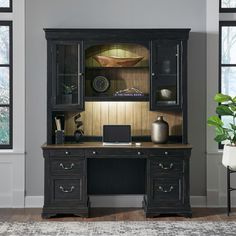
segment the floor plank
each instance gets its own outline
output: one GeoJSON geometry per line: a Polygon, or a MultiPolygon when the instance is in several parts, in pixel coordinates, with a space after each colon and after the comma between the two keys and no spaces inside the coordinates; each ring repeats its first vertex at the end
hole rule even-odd
{"type": "Polygon", "coordinates": [[[42,209],[38,208],[29,208],[25,209],[0,209],[0,222],[6,221],[11,222],[19,221],[20,222],[25,222],[34,221],[38,222],[45,221],[236,221],[236,209],[232,209],[232,212],[228,218],[226,213],[226,209],[222,208],[193,208],[193,218],[188,218],[177,216],[161,216],[153,218],[146,218],[144,214],[143,209],[125,208],[95,208],[91,209],[90,214],[90,218],[77,217],[73,215],[60,215],[56,217],[46,220],[41,218],[41,213],[42,209]]]}

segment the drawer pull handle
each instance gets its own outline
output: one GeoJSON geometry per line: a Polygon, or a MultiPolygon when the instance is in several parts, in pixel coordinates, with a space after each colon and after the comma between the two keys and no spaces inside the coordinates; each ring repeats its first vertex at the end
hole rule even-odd
{"type": "Polygon", "coordinates": [[[169,170],[173,168],[174,164],[172,162],[169,167],[163,167],[165,166],[161,163],[159,163],[159,167],[160,167],[165,170],[169,170]]]}
{"type": "Polygon", "coordinates": [[[169,190],[165,190],[161,185],[160,187],[159,185],[158,190],[162,192],[167,193],[171,192],[174,188],[173,186],[170,186],[169,190]]]}
{"type": "Polygon", "coordinates": [[[61,186],[59,187],[62,192],[66,193],[70,193],[76,188],[73,186],[72,185],[70,189],[65,189],[63,188],[65,187],[61,186]]]}
{"type": "Polygon", "coordinates": [[[62,164],[64,163],[60,163],[60,167],[65,170],[69,170],[73,169],[74,165],[74,163],[71,163],[70,167],[67,167],[62,164]]]}

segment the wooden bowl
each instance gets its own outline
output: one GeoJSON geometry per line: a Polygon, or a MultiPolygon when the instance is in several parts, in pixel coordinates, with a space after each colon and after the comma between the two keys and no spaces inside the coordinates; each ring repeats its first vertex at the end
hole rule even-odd
{"type": "Polygon", "coordinates": [[[98,55],[93,57],[101,66],[106,67],[130,67],[135,65],[144,58],[142,57],[126,58],[114,57],[108,56],[104,56],[98,55]]]}

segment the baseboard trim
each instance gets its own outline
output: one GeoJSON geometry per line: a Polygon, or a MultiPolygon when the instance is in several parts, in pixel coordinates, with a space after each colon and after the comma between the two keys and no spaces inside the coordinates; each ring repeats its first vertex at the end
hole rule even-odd
{"type": "MultiPolygon", "coordinates": [[[[125,207],[134,208],[138,208],[142,207],[142,205],[143,195],[126,195],[100,196],[90,195],[90,197],[91,207],[95,207],[93,208],[100,207],[109,207],[118,208],[125,207]]],[[[42,196],[26,196],[25,199],[25,208],[41,208],[43,207],[44,197],[42,196]]],[[[206,196],[191,196],[190,198],[191,206],[194,207],[206,207],[206,196]]]]}
{"type": "Polygon", "coordinates": [[[44,200],[44,196],[26,196],[25,199],[25,208],[42,208],[43,206],[44,200]]]}
{"type": "Polygon", "coordinates": [[[198,208],[205,207],[203,208],[207,207],[207,197],[205,196],[190,196],[190,202],[192,207],[198,208]]]}

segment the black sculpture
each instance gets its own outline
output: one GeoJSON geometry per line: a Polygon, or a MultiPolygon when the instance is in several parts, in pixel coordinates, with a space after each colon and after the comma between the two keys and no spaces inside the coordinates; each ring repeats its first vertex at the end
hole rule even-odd
{"type": "Polygon", "coordinates": [[[74,118],[74,122],[75,122],[77,128],[74,133],[74,137],[76,142],[79,142],[80,141],[82,136],[84,133],[84,131],[80,128],[83,124],[83,123],[80,119],[81,116],[79,112],[74,118]]]}

